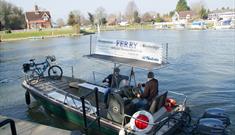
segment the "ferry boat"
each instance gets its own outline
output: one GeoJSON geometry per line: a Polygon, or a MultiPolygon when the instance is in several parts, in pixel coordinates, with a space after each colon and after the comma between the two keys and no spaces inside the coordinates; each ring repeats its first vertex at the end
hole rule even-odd
{"type": "MultiPolygon", "coordinates": [[[[154,99],[152,103],[145,109],[136,107],[134,104],[140,100],[135,95],[142,92],[142,89],[137,85],[135,69],[140,69],[144,71],[154,71],[166,66],[168,64],[167,60],[168,54],[168,48],[167,44],[157,44],[149,42],[122,40],[110,40],[99,39],[95,47],[95,52],[90,51],[90,54],[86,55],[86,59],[100,60],[104,62],[110,62],[114,63],[114,69],[117,67],[125,66],[130,68],[130,73],[117,78],[113,77],[112,81],[111,86],[107,86],[102,83],[102,81],[97,79],[98,72],[93,72],[94,81],[88,81],[84,79],[65,76],[59,79],[54,79],[47,76],[41,78],[36,81],[28,76],[26,72],[26,79],[22,82],[22,86],[26,89],[25,97],[26,97],[27,104],[30,104],[30,95],[34,97],[37,101],[41,103],[43,107],[54,114],[83,127],[86,134],[91,134],[95,131],[101,134],[118,134],[122,135],[127,134],[143,134],[168,135],[173,134],[178,129],[182,128],[182,126],[190,124],[191,119],[187,105],[187,96],[182,93],[179,93],[167,90],[159,90],[160,92],[154,99]],[[112,84],[116,83],[115,88],[112,84]]],[[[208,131],[208,122],[210,126],[211,121],[203,119],[201,123],[201,128],[206,128],[202,131],[208,131]]],[[[207,110],[207,116],[211,116],[211,112],[216,115],[215,111],[219,112],[219,114],[224,114],[224,110],[207,110]]],[[[213,129],[218,129],[214,126],[213,124],[213,129]]],[[[91,44],[89,49],[93,48],[91,44]]],[[[217,123],[216,125],[222,126],[217,123]]]]}

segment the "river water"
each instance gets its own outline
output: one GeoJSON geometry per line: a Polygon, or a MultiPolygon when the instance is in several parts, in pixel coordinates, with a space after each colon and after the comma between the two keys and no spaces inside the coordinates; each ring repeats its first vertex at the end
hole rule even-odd
{"type": "MultiPolygon", "coordinates": [[[[165,68],[155,71],[156,76],[160,84],[160,90],[169,90],[183,93],[188,96],[188,105],[191,109],[193,118],[195,119],[201,116],[206,108],[217,107],[224,108],[229,115],[233,123],[235,122],[235,35],[235,30],[222,30],[186,31],[177,31],[138,30],[134,31],[127,31],[103,32],[100,36],[104,38],[127,39],[160,43],[169,43],[169,60],[170,64],[165,68]]],[[[63,120],[46,111],[35,101],[28,107],[25,103],[24,95],[25,91],[21,86],[23,75],[21,71],[22,64],[26,62],[31,58],[35,58],[39,61],[43,61],[45,55],[55,55],[57,59],[58,64],[62,66],[66,75],[71,75],[71,65],[74,65],[74,73],[75,77],[80,77],[90,79],[92,70],[103,72],[107,74],[111,72],[112,64],[88,60],[82,56],[89,53],[89,36],[83,36],[71,38],[55,38],[39,40],[26,40],[10,42],[0,43],[0,115],[3,115],[20,119],[32,121],[61,128],[72,130],[77,129],[77,126],[63,120]]],[[[145,71],[136,69],[137,80],[141,81],[145,81],[146,75],[145,71]]],[[[229,126],[233,133],[235,132],[235,124],[229,126]]]]}

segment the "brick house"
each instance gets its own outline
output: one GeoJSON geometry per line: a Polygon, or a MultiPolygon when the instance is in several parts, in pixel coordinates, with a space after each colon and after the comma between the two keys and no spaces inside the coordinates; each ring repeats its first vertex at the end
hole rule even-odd
{"type": "Polygon", "coordinates": [[[172,21],[175,22],[177,21],[182,22],[187,22],[191,21],[196,18],[197,14],[193,11],[182,11],[180,12],[175,12],[175,13],[172,17],[172,21]]]}
{"type": "Polygon", "coordinates": [[[25,18],[27,25],[27,29],[35,29],[48,28],[52,28],[51,17],[51,16],[49,11],[40,11],[37,5],[35,5],[35,9],[34,11],[26,12],[25,14],[25,18]]]}

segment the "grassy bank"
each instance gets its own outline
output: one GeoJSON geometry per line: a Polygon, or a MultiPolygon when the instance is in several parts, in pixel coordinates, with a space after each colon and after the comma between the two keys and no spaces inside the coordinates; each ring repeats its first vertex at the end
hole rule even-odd
{"type": "MultiPolygon", "coordinates": [[[[10,33],[5,33],[4,31],[0,31],[0,40],[3,41],[8,41],[25,39],[34,38],[42,38],[53,37],[57,37],[70,36],[84,34],[82,35],[91,34],[97,31],[97,28],[95,27],[88,27],[90,28],[85,28],[81,30],[80,29],[80,33],[77,33],[74,28],[63,28],[51,29],[33,30],[25,30],[13,31],[10,33]]],[[[153,29],[153,26],[149,24],[142,25],[138,24],[132,24],[134,25],[122,26],[117,25],[113,26],[104,26],[100,27],[100,30],[103,31],[110,31],[123,30],[127,30],[146,29],[153,29]]]]}
{"type": "Polygon", "coordinates": [[[17,40],[31,38],[43,37],[41,38],[49,37],[66,36],[74,35],[77,34],[73,28],[68,28],[64,29],[50,29],[34,30],[27,30],[13,31],[10,33],[6,33],[2,31],[0,34],[1,36],[1,40],[4,41],[17,40]]]}
{"type": "MultiPolygon", "coordinates": [[[[149,24],[142,24],[144,25],[138,24],[131,24],[133,25],[122,26],[118,25],[110,26],[102,26],[100,27],[100,31],[109,31],[124,30],[131,30],[146,29],[153,29],[154,27],[153,25],[149,24]]],[[[97,28],[95,27],[91,27],[93,28],[89,29],[89,31],[94,32],[98,31],[97,30],[97,28]]]]}

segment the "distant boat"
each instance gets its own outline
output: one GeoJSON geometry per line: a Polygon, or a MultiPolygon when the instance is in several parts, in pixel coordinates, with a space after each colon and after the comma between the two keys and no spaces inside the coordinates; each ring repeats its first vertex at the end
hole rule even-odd
{"type": "Polygon", "coordinates": [[[185,28],[185,24],[175,24],[174,29],[179,30],[184,30],[185,28]]]}
{"type": "Polygon", "coordinates": [[[193,29],[200,29],[198,30],[206,29],[206,26],[205,22],[201,21],[196,21],[192,22],[192,23],[190,28],[193,29]]]}
{"type": "Polygon", "coordinates": [[[127,21],[123,21],[118,24],[121,26],[128,26],[129,25],[127,21]]]}
{"type": "Polygon", "coordinates": [[[216,23],[214,27],[216,28],[214,29],[229,29],[234,28],[234,25],[231,19],[223,19],[225,20],[221,20],[216,23]]]}

